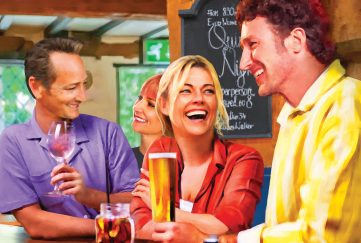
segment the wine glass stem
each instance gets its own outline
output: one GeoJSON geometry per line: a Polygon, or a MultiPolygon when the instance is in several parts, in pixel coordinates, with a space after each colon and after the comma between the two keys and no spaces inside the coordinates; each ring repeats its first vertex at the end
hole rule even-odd
{"type": "MultiPolygon", "coordinates": [[[[64,181],[61,181],[57,182],[54,186],[54,191],[60,194],[61,194],[61,191],[59,189],[59,185],[64,181]]],[[[67,160],[63,157],[62,158],[57,160],[58,165],[59,164],[63,164],[61,163],[67,164],[67,160]]]]}
{"type": "Polygon", "coordinates": [[[59,185],[58,184],[60,183],[56,183],[54,187],[54,191],[59,192],[60,194],[59,185]]]}

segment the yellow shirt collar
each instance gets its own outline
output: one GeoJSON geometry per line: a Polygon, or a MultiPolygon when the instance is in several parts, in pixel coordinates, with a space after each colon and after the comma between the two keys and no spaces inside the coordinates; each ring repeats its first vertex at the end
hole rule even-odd
{"type": "Polygon", "coordinates": [[[284,124],[291,115],[297,112],[305,112],[309,111],[320,98],[332,87],[337,84],[340,80],[345,74],[345,70],[340,63],[340,59],[336,59],[336,60],[332,62],[316,80],[307,91],[301,100],[297,107],[294,107],[286,101],[277,119],[277,121],[280,125],[284,124]]]}

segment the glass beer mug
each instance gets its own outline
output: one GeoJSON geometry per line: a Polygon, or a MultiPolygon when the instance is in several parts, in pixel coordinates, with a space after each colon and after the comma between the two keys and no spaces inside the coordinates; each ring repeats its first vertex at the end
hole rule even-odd
{"type": "Polygon", "coordinates": [[[129,204],[118,203],[114,204],[108,203],[102,203],[100,209],[100,214],[96,217],[95,222],[96,226],[96,243],[133,243],[135,235],[134,223],[130,216],[129,211],[129,204]]]}
{"type": "Polygon", "coordinates": [[[176,153],[149,153],[149,170],[150,188],[152,211],[152,218],[154,222],[164,222],[175,221],[175,206],[176,174],[176,153]]]}

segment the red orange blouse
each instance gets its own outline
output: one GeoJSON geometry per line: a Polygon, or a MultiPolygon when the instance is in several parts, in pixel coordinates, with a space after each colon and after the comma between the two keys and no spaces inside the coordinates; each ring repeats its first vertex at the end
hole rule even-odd
{"type": "MultiPolygon", "coordinates": [[[[196,197],[193,206],[192,213],[212,214],[223,223],[229,227],[230,231],[237,232],[250,227],[255,212],[256,204],[260,199],[261,195],[261,187],[263,179],[264,164],[260,154],[255,150],[246,146],[223,141],[216,136],[214,143],[214,151],[212,160],[209,166],[201,188],[196,197]]],[[[157,152],[176,152],[178,164],[176,199],[176,207],[179,207],[180,191],[179,184],[184,166],[180,150],[174,138],[163,137],[152,144],[144,158],[143,168],[148,169],[148,153],[157,152]]],[[[151,211],[139,197],[134,197],[131,203],[131,210],[132,216],[138,229],[142,228],[152,218],[151,211]]]]}

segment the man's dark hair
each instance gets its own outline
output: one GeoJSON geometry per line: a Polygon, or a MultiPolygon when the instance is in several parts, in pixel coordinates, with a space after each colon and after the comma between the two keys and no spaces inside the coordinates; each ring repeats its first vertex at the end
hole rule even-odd
{"type": "Polygon", "coordinates": [[[56,74],[51,62],[50,61],[50,54],[54,52],[59,52],[73,54],[79,54],[81,49],[83,46],[82,42],[74,39],[66,38],[60,38],[50,38],[42,40],[35,44],[33,48],[29,51],[27,53],[25,57],[25,71],[26,83],[29,91],[34,98],[35,98],[29,86],[29,80],[30,76],[34,76],[36,80],[40,81],[42,85],[48,89],[53,81],[56,79],[56,74]]]}
{"type": "Polygon", "coordinates": [[[276,32],[279,33],[281,38],[285,38],[293,29],[298,27],[304,29],[307,39],[307,46],[310,51],[316,58],[320,62],[324,64],[329,64],[335,57],[335,45],[329,38],[329,31],[330,25],[328,16],[325,9],[320,0],[240,0],[240,1],[237,7],[237,14],[236,18],[240,27],[244,21],[250,21],[254,19],[258,16],[266,18],[270,24],[272,24],[276,32]]]}

